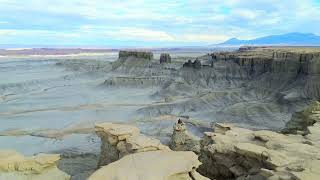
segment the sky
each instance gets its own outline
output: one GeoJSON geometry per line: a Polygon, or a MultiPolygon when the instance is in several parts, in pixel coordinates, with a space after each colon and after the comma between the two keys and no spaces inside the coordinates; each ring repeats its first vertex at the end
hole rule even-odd
{"type": "Polygon", "coordinates": [[[106,47],[162,47],[185,46],[200,46],[220,43],[230,38],[249,39],[268,35],[295,32],[320,34],[320,0],[192,0],[123,0],[119,1],[103,0],[0,0],[0,44],[27,45],[106,47]]]}

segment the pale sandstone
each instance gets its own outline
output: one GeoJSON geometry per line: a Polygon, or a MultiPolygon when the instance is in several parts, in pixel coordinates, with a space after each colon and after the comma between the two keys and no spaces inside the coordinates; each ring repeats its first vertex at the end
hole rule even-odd
{"type": "Polygon", "coordinates": [[[320,145],[319,141],[320,129],[320,125],[317,123],[312,126],[308,127],[310,133],[306,136],[290,134],[286,135],[274,132],[264,130],[256,131],[235,127],[230,124],[217,124],[215,132],[207,132],[201,142],[201,150],[199,160],[203,163],[199,169],[200,173],[212,179],[288,179],[309,179],[313,180],[320,179],[318,168],[320,165],[320,145]]]}
{"type": "Polygon", "coordinates": [[[107,179],[128,180],[193,180],[208,180],[208,178],[203,177],[195,171],[197,167],[201,164],[198,160],[197,155],[192,152],[185,152],[163,151],[151,151],[147,152],[144,152],[127,155],[119,160],[101,168],[88,178],[91,180],[103,180],[107,179]]]}
{"type": "Polygon", "coordinates": [[[126,125],[121,124],[105,123],[99,123],[101,124],[96,124],[95,129],[96,133],[101,139],[101,148],[100,157],[98,165],[99,167],[113,162],[119,159],[128,154],[140,152],[150,151],[165,150],[171,150],[167,146],[163,145],[159,140],[141,135],[139,130],[137,127],[126,125]]]}
{"type": "Polygon", "coordinates": [[[58,154],[39,154],[35,156],[29,157],[25,157],[17,152],[9,150],[0,150],[0,179],[13,180],[26,180],[30,179],[35,180],[39,180],[43,179],[50,180],[65,180],[70,179],[70,176],[57,168],[56,164],[60,157],[58,154]]]}

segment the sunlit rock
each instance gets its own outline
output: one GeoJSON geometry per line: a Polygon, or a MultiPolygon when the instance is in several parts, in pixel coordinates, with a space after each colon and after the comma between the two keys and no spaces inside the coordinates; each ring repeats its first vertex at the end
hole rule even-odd
{"type": "Polygon", "coordinates": [[[144,152],[127,155],[119,160],[101,168],[89,177],[89,180],[103,180],[107,179],[128,180],[183,180],[209,180],[197,173],[196,170],[201,163],[199,161],[197,155],[192,152],[159,151],[150,151],[148,152],[144,152]]]}
{"type": "Polygon", "coordinates": [[[320,164],[320,149],[319,138],[320,126],[316,125],[308,127],[310,134],[306,137],[299,135],[287,135],[265,130],[255,131],[236,127],[230,124],[217,124],[214,132],[207,132],[201,142],[201,150],[199,160],[203,163],[199,169],[200,173],[212,179],[302,179],[300,180],[309,179],[316,180],[320,175],[317,168],[320,164]]]}
{"type": "Polygon", "coordinates": [[[0,179],[9,180],[30,180],[28,179],[36,180],[40,180],[44,179],[49,180],[67,180],[71,177],[57,168],[56,164],[60,157],[58,154],[39,154],[35,156],[30,157],[26,157],[14,151],[9,151],[2,150],[0,153],[0,179]]]}
{"type": "Polygon", "coordinates": [[[165,150],[171,150],[166,146],[161,144],[159,140],[147,137],[141,134],[138,128],[133,126],[125,125],[121,124],[105,123],[99,123],[101,124],[96,124],[95,129],[96,133],[101,139],[101,149],[99,161],[98,165],[99,167],[113,162],[119,159],[128,154],[140,152],[150,151],[165,150]]]}

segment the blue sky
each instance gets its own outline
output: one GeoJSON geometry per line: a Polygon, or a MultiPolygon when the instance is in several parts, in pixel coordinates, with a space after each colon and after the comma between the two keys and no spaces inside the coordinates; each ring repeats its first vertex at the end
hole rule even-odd
{"type": "Polygon", "coordinates": [[[205,45],[219,43],[233,37],[244,39],[249,39],[267,35],[294,32],[306,32],[320,35],[320,0],[218,0],[152,0],[147,1],[137,0],[124,0],[118,1],[98,0],[0,0],[0,44],[33,45],[78,46],[94,47],[98,46],[111,47],[136,46],[153,47],[205,45]]]}

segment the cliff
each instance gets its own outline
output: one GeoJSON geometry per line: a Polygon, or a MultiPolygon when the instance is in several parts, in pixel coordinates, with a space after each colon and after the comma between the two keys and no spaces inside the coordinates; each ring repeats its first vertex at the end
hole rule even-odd
{"type": "Polygon", "coordinates": [[[96,133],[101,139],[101,149],[99,162],[98,167],[109,164],[121,158],[126,155],[141,152],[149,151],[166,150],[170,149],[166,146],[161,144],[159,140],[147,137],[141,134],[140,133],[139,129],[133,126],[119,124],[105,123],[96,124],[95,129],[96,133]]]}
{"type": "Polygon", "coordinates": [[[201,163],[198,160],[198,156],[192,152],[176,152],[172,151],[166,146],[161,144],[159,140],[147,137],[139,133],[139,129],[133,126],[118,124],[106,123],[96,124],[96,133],[101,139],[101,149],[99,165],[100,169],[93,173],[89,178],[89,180],[111,179],[126,180],[128,179],[133,180],[174,180],[178,179],[185,180],[209,180],[202,176],[195,171],[201,163]]]}
{"type": "Polygon", "coordinates": [[[151,60],[153,59],[153,53],[151,52],[135,51],[119,51],[119,59],[124,58],[124,59],[127,58],[131,57],[144,59],[151,60]]]}

